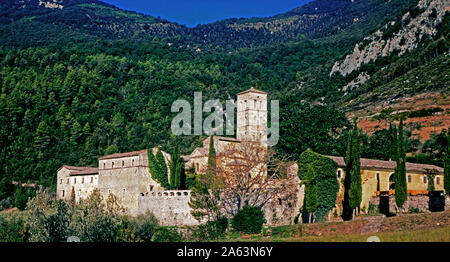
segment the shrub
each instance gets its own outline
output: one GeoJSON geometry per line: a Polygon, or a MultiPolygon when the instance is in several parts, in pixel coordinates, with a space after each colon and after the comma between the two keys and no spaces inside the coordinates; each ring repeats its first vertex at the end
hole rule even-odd
{"type": "Polygon", "coordinates": [[[205,224],[199,225],[195,231],[194,230],[193,235],[194,239],[199,241],[216,239],[224,235],[228,227],[228,219],[225,217],[219,217],[217,220],[213,221],[209,221],[205,224]]]}
{"type": "Polygon", "coordinates": [[[409,213],[420,213],[420,212],[419,208],[415,207],[410,207],[409,209],[409,213]]]}
{"type": "Polygon", "coordinates": [[[261,208],[257,207],[245,206],[244,208],[238,211],[236,215],[232,218],[231,222],[233,229],[245,233],[252,233],[256,234],[261,232],[262,226],[266,221],[262,212],[261,208]]]}
{"type": "Polygon", "coordinates": [[[150,242],[155,232],[158,225],[158,222],[156,218],[153,214],[149,213],[146,214],[141,216],[136,217],[133,222],[134,226],[135,234],[139,239],[145,242],[150,242]]]}
{"type": "Polygon", "coordinates": [[[14,207],[14,199],[12,197],[8,197],[8,198],[0,200],[0,211],[14,207]]]}
{"type": "Polygon", "coordinates": [[[26,224],[23,218],[19,216],[12,214],[4,216],[0,216],[0,242],[24,242],[28,241],[29,233],[29,229],[26,224]]]}
{"type": "Polygon", "coordinates": [[[181,242],[182,240],[182,236],[177,230],[168,228],[166,227],[158,227],[152,238],[152,241],[155,242],[181,242]]]}

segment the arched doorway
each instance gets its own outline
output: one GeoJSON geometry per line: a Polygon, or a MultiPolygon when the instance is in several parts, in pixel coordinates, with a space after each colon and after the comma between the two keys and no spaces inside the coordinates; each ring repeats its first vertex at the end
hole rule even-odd
{"type": "Polygon", "coordinates": [[[394,177],[394,173],[392,173],[389,177],[389,190],[395,190],[395,184],[394,177]]]}

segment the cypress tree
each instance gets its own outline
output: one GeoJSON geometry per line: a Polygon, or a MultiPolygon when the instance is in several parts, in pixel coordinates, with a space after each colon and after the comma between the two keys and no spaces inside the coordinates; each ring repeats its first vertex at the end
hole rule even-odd
{"type": "Polygon", "coordinates": [[[360,158],[361,152],[360,140],[360,136],[357,125],[357,120],[355,117],[354,122],[354,126],[349,139],[347,148],[346,161],[346,176],[344,180],[344,186],[346,193],[344,191],[344,199],[345,204],[344,209],[347,220],[350,218],[350,212],[352,213],[351,217],[355,216],[355,210],[359,207],[362,200],[362,186],[361,181],[360,158]]]}
{"type": "Polygon", "coordinates": [[[157,176],[159,181],[163,187],[167,189],[171,187],[170,186],[168,179],[168,175],[167,166],[163,155],[161,150],[159,148],[158,151],[156,155],[157,165],[157,176]]]}
{"type": "Polygon", "coordinates": [[[350,220],[352,217],[352,210],[350,206],[350,199],[349,194],[351,182],[351,174],[352,164],[353,158],[351,157],[352,155],[352,143],[354,134],[353,130],[349,136],[347,146],[345,161],[346,164],[344,182],[344,193],[343,208],[343,212],[342,216],[344,220],[350,220]]]}
{"type": "Polygon", "coordinates": [[[443,159],[444,165],[444,186],[445,192],[449,197],[450,195],[450,128],[447,135],[447,144],[444,156],[444,161],[443,159]]]}
{"type": "Polygon", "coordinates": [[[397,150],[397,165],[395,169],[394,175],[395,187],[395,198],[397,206],[401,209],[404,203],[407,199],[407,195],[406,172],[406,145],[403,132],[403,119],[401,119],[398,131],[397,150]]]}
{"type": "Polygon", "coordinates": [[[216,179],[216,168],[214,142],[213,136],[211,136],[210,139],[208,159],[207,166],[207,170],[206,174],[199,174],[196,178],[195,184],[192,188],[190,201],[188,204],[191,208],[191,213],[197,220],[201,221],[201,219],[207,218],[208,221],[216,220],[221,214],[218,202],[220,198],[220,191],[216,179]]]}
{"type": "Polygon", "coordinates": [[[214,176],[216,173],[216,157],[214,145],[214,138],[212,135],[210,138],[209,151],[208,156],[207,171],[207,172],[209,176],[214,176]]]}
{"type": "Polygon", "coordinates": [[[390,159],[393,161],[398,161],[398,145],[397,130],[396,126],[391,123],[390,126],[391,142],[390,146],[390,150],[389,155],[390,153],[390,159]]]}
{"type": "Polygon", "coordinates": [[[317,186],[316,186],[313,168],[310,166],[308,166],[308,170],[305,178],[305,182],[303,182],[305,185],[305,206],[306,210],[309,215],[309,223],[311,223],[311,218],[313,214],[317,209],[318,205],[317,198],[317,186]]]}
{"type": "Polygon", "coordinates": [[[148,161],[150,173],[153,179],[157,182],[161,184],[161,186],[167,189],[171,187],[168,180],[168,176],[167,167],[165,162],[164,157],[160,149],[158,147],[158,150],[155,157],[155,155],[153,155],[152,149],[148,149],[148,161]]]}
{"type": "MultiPolygon", "coordinates": [[[[356,129],[355,135],[352,142],[352,157],[351,178],[350,187],[349,200],[351,209],[356,211],[360,206],[362,199],[362,182],[361,175],[360,154],[361,156],[360,147],[361,149],[360,142],[360,135],[356,129]]],[[[355,124],[356,127],[356,121],[355,124]]]]}
{"type": "Polygon", "coordinates": [[[170,163],[170,185],[172,189],[178,189],[180,186],[181,161],[179,143],[179,142],[176,136],[174,139],[174,149],[172,155],[172,157],[170,163]]]}

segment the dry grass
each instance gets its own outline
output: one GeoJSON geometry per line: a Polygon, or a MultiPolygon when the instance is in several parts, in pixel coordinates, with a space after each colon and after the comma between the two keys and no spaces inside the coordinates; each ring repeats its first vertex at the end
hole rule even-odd
{"type": "Polygon", "coordinates": [[[380,238],[381,242],[450,242],[450,226],[445,226],[445,227],[434,229],[410,231],[406,231],[388,232],[364,235],[357,234],[343,235],[315,236],[293,237],[282,238],[276,237],[262,237],[264,236],[241,237],[229,239],[224,241],[241,242],[246,242],[367,242],[367,238],[371,236],[376,236],[380,238]]]}

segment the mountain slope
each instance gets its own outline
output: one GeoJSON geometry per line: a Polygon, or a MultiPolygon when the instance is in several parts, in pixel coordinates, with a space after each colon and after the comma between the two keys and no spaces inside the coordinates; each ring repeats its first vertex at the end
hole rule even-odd
{"type": "Polygon", "coordinates": [[[239,19],[229,19],[191,28],[147,15],[139,14],[135,12],[125,11],[99,1],[85,0],[57,0],[51,1],[29,0],[19,0],[9,1],[1,0],[0,33],[2,33],[2,45],[13,45],[26,46],[40,44],[48,44],[56,40],[61,41],[103,39],[151,40],[155,37],[167,39],[178,44],[184,44],[188,43],[202,48],[211,47],[215,49],[236,49],[244,47],[252,47],[298,40],[305,36],[312,39],[327,37],[339,34],[349,29],[347,33],[355,41],[364,36],[368,31],[378,27],[386,17],[395,17],[415,4],[418,0],[317,0],[283,14],[265,18],[239,19]],[[43,36],[36,35],[36,28],[44,34],[43,36]],[[18,29],[21,37],[16,39],[18,29]],[[51,38],[44,37],[51,34],[51,38]]]}

